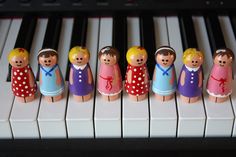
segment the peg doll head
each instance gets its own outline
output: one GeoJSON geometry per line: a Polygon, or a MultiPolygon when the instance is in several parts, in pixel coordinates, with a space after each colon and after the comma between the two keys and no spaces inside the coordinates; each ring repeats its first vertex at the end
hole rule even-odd
{"type": "Polygon", "coordinates": [[[38,56],[38,60],[39,64],[45,67],[52,67],[56,65],[58,61],[58,55],[56,50],[48,48],[44,49],[43,49],[39,51],[38,56]]]}
{"type": "Polygon", "coordinates": [[[29,54],[27,50],[23,48],[16,48],[11,51],[10,52],[8,56],[8,60],[9,62],[12,66],[13,67],[18,68],[22,68],[28,65],[29,63],[29,54]]]}
{"type": "Polygon", "coordinates": [[[117,63],[118,63],[120,55],[119,57],[119,53],[117,49],[110,46],[107,46],[103,48],[99,51],[98,55],[99,61],[100,59],[101,64],[111,65],[111,66],[117,63]]]}
{"type": "Polygon", "coordinates": [[[72,64],[79,66],[84,65],[88,63],[90,58],[90,54],[87,48],[85,47],[80,46],[76,46],[72,48],[69,53],[69,59],[72,64]]]}
{"type": "Polygon", "coordinates": [[[158,64],[164,67],[168,67],[173,64],[176,58],[176,54],[173,48],[172,48],[168,46],[163,46],[159,48],[158,48],[155,53],[155,59],[158,64]]]}
{"type": "Polygon", "coordinates": [[[146,51],[143,47],[139,46],[134,46],[130,48],[127,53],[126,56],[128,63],[133,66],[141,66],[146,63],[147,59],[148,56],[146,51]]]}
{"type": "Polygon", "coordinates": [[[216,51],[213,57],[214,61],[214,64],[218,65],[222,67],[231,66],[234,59],[234,54],[230,49],[226,48],[222,49],[220,49],[216,50],[216,51]]]}
{"type": "Polygon", "coordinates": [[[187,66],[191,68],[196,68],[201,66],[203,62],[203,53],[194,48],[190,48],[186,50],[185,51],[183,57],[183,63],[187,66]]]}

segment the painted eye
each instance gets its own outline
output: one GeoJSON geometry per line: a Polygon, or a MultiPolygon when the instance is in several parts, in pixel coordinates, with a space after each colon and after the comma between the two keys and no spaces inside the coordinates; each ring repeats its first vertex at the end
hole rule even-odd
{"type": "Polygon", "coordinates": [[[225,62],[227,61],[223,61],[223,64],[227,63],[225,62]]]}
{"type": "Polygon", "coordinates": [[[47,61],[50,63],[51,63],[51,60],[47,61]]]}
{"type": "Polygon", "coordinates": [[[198,61],[195,61],[195,63],[198,63],[198,61]]]}
{"type": "Polygon", "coordinates": [[[168,62],[168,60],[165,61],[168,62]]]}
{"type": "Polygon", "coordinates": [[[19,63],[22,63],[22,61],[19,61],[19,63]]]}
{"type": "Polygon", "coordinates": [[[139,62],[139,59],[137,59],[137,62],[139,62]]]}
{"type": "Polygon", "coordinates": [[[83,58],[80,58],[80,60],[83,60],[83,58]]]}
{"type": "Polygon", "coordinates": [[[194,63],[194,61],[191,62],[194,63]]]}
{"type": "Polygon", "coordinates": [[[140,60],[143,61],[143,59],[140,60]]]}
{"type": "Polygon", "coordinates": [[[110,62],[109,58],[107,61],[110,62]]]}
{"type": "Polygon", "coordinates": [[[219,61],[219,63],[222,63],[222,61],[219,61]]]}
{"type": "Polygon", "coordinates": [[[76,60],[79,60],[79,58],[76,58],[76,60]]]}
{"type": "Polygon", "coordinates": [[[46,63],[47,63],[47,60],[43,61],[46,63]]]}
{"type": "Polygon", "coordinates": [[[18,63],[18,61],[15,61],[15,63],[18,63]]]}
{"type": "Polygon", "coordinates": [[[106,59],[103,60],[106,61],[106,59]]]}

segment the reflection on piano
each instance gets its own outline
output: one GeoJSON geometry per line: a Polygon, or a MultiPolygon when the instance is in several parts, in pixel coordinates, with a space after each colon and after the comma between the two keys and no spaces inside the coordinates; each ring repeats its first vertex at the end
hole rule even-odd
{"type": "MultiPolygon", "coordinates": [[[[178,3],[172,0],[162,1],[146,1],[126,0],[115,3],[107,0],[87,1],[78,0],[68,1],[50,0],[40,1],[20,0],[14,3],[6,0],[0,2],[0,60],[0,101],[0,151],[13,151],[9,148],[17,150],[36,150],[40,149],[45,150],[49,148],[60,150],[86,150],[90,149],[99,150],[111,149],[120,150],[127,150],[186,149],[196,148],[201,149],[211,148],[218,149],[222,148],[235,149],[236,143],[235,139],[236,133],[235,117],[236,109],[236,90],[229,100],[220,104],[213,103],[208,100],[206,91],[204,90],[200,101],[192,104],[184,104],[176,93],[175,99],[163,103],[155,99],[153,93],[149,93],[148,99],[138,102],[132,102],[124,91],[120,99],[110,102],[104,101],[98,92],[94,90],[93,97],[90,101],[81,103],[75,102],[68,90],[68,76],[69,70],[68,53],[71,48],[78,45],[87,47],[91,54],[90,65],[96,81],[98,65],[97,53],[102,47],[111,45],[115,47],[121,52],[119,65],[120,65],[123,81],[127,64],[125,54],[128,48],[135,45],[141,45],[147,50],[149,57],[147,65],[151,75],[155,65],[154,55],[155,51],[159,46],[168,45],[176,49],[176,60],[175,65],[178,76],[182,66],[182,54],[185,49],[193,47],[199,49],[204,53],[205,59],[203,67],[205,77],[204,81],[205,85],[213,62],[212,55],[217,48],[228,47],[236,54],[236,16],[231,12],[235,6],[232,1],[186,1],[182,0],[178,3]],[[10,86],[10,69],[7,59],[8,52],[17,47],[25,47],[30,53],[30,63],[35,76],[38,76],[38,69],[37,54],[40,49],[49,47],[58,50],[59,58],[59,65],[66,82],[66,91],[62,100],[51,104],[42,99],[39,93],[33,102],[22,104],[14,100],[10,86]]],[[[232,87],[236,88],[236,81],[232,87]]]]}

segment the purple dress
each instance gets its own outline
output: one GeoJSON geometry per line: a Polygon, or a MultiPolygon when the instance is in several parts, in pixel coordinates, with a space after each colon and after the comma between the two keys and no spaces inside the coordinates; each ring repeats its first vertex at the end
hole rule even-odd
{"type": "Polygon", "coordinates": [[[182,69],[180,75],[182,72],[183,71],[185,71],[185,84],[182,86],[180,82],[180,78],[182,77],[179,77],[178,84],[178,90],[180,94],[186,97],[196,97],[201,95],[202,91],[202,87],[198,87],[199,79],[199,72],[203,71],[202,70],[202,67],[198,68],[200,69],[190,71],[187,69],[185,65],[183,65],[182,69]]]}
{"type": "Polygon", "coordinates": [[[88,83],[88,68],[90,68],[89,64],[88,63],[85,67],[81,68],[82,67],[78,68],[74,68],[76,67],[72,64],[71,63],[71,67],[73,70],[73,82],[72,86],[69,82],[69,88],[71,93],[75,95],[82,96],[88,95],[93,89],[94,87],[93,80],[91,84],[88,83]]]}

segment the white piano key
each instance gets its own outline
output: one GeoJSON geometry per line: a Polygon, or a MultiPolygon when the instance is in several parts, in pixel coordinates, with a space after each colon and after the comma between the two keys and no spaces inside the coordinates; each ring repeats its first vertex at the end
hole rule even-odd
{"type": "Polygon", "coordinates": [[[2,52],[7,36],[10,26],[11,22],[11,19],[0,19],[0,35],[1,33],[0,40],[0,54],[1,56],[2,52]]]}
{"type": "MultiPolygon", "coordinates": [[[[123,117],[123,136],[124,138],[135,137],[147,138],[149,135],[149,116],[148,99],[146,99],[142,101],[137,102],[132,100],[128,97],[128,95],[124,90],[123,95],[123,111],[122,115],[123,117]]],[[[135,17],[133,18],[129,17],[128,19],[127,17],[128,43],[129,47],[135,46],[136,45],[140,46],[140,36],[139,29],[140,31],[139,23],[139,19],[135,17]]]]}
{"type": "Polygon", "coordinates": [[[1,80],[0,81],[1,90],[5,92],[1,92],[0,97],[1,102],[0,105],[0,139],[5,138],[12,138],[11,126],[10,125],[9,118],[12,106],[12,104],[14,97],[11,90],[11,84],[10,82],[6,82],[6,80],[8,72],[8,62],[7,58],[8,54],[14,47],[19,30],[21,23],[22,19],[16,19],[12,20],[9,30],[4,47],[0,62],[0,67],[1,75],[4,77],[0,77],[1,80]]]}
{"type": "MultiPolygon", "coordinates": [[[[95,107],[94,119],[95,121],[95,136],[96,138],[107,137],[120,138],[121,136],[121,98],[118,99],[114,101],[109,102],[104,100],[99,92],[98,91],[96,92],[95,107]]],[[[109,46],[112,45],[112,35],[113,19],[111,18],[102,18],[100,19],[99,42],[99,50],[105,46],[109,46]]],[[[100,66],[99,60],[98,63],[97,67],[99,70],[99,64],[100,66]]]]}
{"type": "MultiPolygon", "coordinates": [[[[176,137],[177,123],[177,111],[176,106],[175,99],[169,100],[171,101],[162,102],[156,99],[153,93],[154,92],[150,92],[149,101],[150,99],[150,137],[176,137]]],[[[155,32],[156,46],[157,48],[164,45],[169,45],[168,38],[166,19],[165,17],[155,17],[154,20],[155,32]]],[[[150,87],[150,91],[152,90],[150,87]]]]}
{"type": "MultiPolygon", "coordinates": [[[[198,102],[189,104],[190,103],[184,103],[184,102],[180,100],[179,94],[177,94],[177,104],[179,120],[178,121],[178,125],[177,136],[180,137],[202,137],[204,136],[205,118],[206,120],[204,106],[203,102],[201,98],[198,102]]],[[[177,75],[178,78],[183,64],[182,59],[183,53],[183,49],[181,41],[180,29],[179,26],[178,17],[167,17],[167,21],[169,36],[170,46],[174,48],[176,51],[176,59],[175,63],[177,75]]]]}
{"type": "MultiPolygon", "coordinates": [[[[25,104],[15,100],[13,103],[12,111],[11,112],[10,119],[13,135],[15,139],[18,138],[36,138],[36,139],[40,138],[37,120],[39,106],[40,100],[40,93],[38,92],[37,91],[35,100],[31,102],[25,104]]],[[[31,48],[30,57],[30,64],[35,75],[37,74],[38,65],[37,56],[39,50],[41,49],[44,36],[46,29],[47,23],[47,19],[38,19],[32,44],[31,48]]]]}
{"type": "Polygon", "coordinates": [[[138,45],[139,47],[140,43],[140,34],[139,36],[140,29],[139,24],[140,26],[139,19],[138,17],[128,17],[127,20],[127,30],[128,34],[129,34],[127,38],[129,38],[126,40],[130,42],[127,43],[128,47],[129,48],[133,46],[137,46],[138,45]]]}
{"type": "Polygon", "coordinates": [[[234,118],[232,109],[230,101],[225,102],[220,104],[214,103],[208,100],[208,95],[206,91],[206,86],[208,75],[209,74],[211,69],[209,68],[211,67],[213,62],[212,58],[213,57],[208,54],[211,54],[211,51],[208,38],[207,36],[207,32],[205,24],[204,19],[203,17],[194,17],[194,22],[198,29],[196,29],[197,39],[198,37],[199,49],[204,50],[205,58],[205,63],[203,64],[206,64],[208,68],[204,71],[206,75],[205,76],[203,93],[205,106],[205,109],[207,117],[206,125],[205,130],[205,137],[210,137],[221,136],[230,137],[231,135],[233,122],[233,118],[234,118]]]}
{"type": "Polygon", "coordinates": [[[35,77],[37,76],[38,66],[38,61],[37,56],[40,49],[41,51],[43,44],[43,42],[46,31],[48,19],[44,18],[40,18],[37,20],[37,24],[35,30],[35,34],[33,39],[31,48],[30,53],[30,61],[31,67],[34,73],[35,77]]]}
{"type": "MultiPolygon", "coordinates": [[[[68,87],[67,82],[65,85],[65,89],[63,94],[63,98],[59,101],[53,103],[49,103],[43,98],[41,98],[41,102],[38,117],[38,121],[41,138],[66,138],[67,136],[65,121],[66,109],[67,105],[68,87]]],[[[68,57],[67,54],[69,50],[69,46],[70,42],[71,34],[70,32],[72,31],[73,19],[71,18],[64,18],[62,22],[62,24],[60,36],[60,41],[58,42],[62,45],[59,45],[60,51],[58,48],[59,61],[58,63],[61,69],[62,74],[65,76],[68,57]]]]}
{"type": "MultiPolygon", "coordinates": [[[[219,16],[219,20],[223,34],[226,45],[229,48],[233,51],[235,56],[236,56],[236,40],[233,31],[230,21],[229,17],[227,16],[219,16]]],[[[235,88],[236,90],[236,85],[235,76],[236,70],[235,66],[236,64],[235,59],[233,65],[234,73],[233,90],[234,90],[231,96],[231,102],[233,109],[234,117],[234,121],[232,135],[234,138],[236,135],[236,124],[235,120],[236,106],[236,93],[235,88]]]]}
{"type": "MultiPolygon", "coordinates": [[[[71,93],[68,102],[67,113],[66,118],[68,137],[69,138],[93,138],[94,136],[93,116],[94,98],[93,96],[89,101],[85,102],[75,102],[73,98],[71,93]]],[[[99,19],[97,18],[89,18],[88,20],[87,35],[86,42],[86,46],[90,52],[90,66],[93,74],[93,78],[95,78],[96,67],[97,57],[97,45],[98,41],[99,23],[99,19]]]]}

